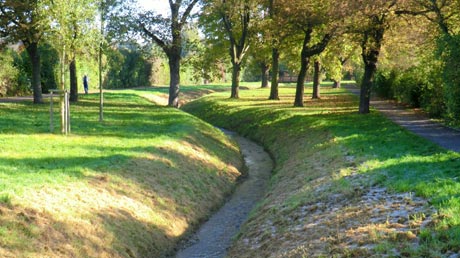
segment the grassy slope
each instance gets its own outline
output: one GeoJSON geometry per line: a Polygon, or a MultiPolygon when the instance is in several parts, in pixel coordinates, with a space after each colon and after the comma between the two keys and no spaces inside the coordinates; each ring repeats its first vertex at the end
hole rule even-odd
{"type": "Polygon", "coordinates": [[[253,214],[240,235],[229,255],[241,257],[254,257],[369,256],[374,253],[417,257],[424,256],[441,256],[451,251],[459,252],[460,247],[460,183],[458,179],[460,168],[460,154],[447,151],[400,128],[376,112],[364,116],[358,115],[356,98],[342,90],[322,89],[322,100],[311,100],[306,95],[306,108],[292,108],[294,88],[281,88],[281,101],[267,101],[268,90],[241,91],[241,100],[229,100],[227,94],[217,94],[186,105],[184,109],[216,125],[237,131],[262,143],[272,154],[277,164],[267,198],[253,214]],[[420,229],[420,224],[428,214],[410,214],[408,218],[411,226],[404,234],[397,234],[398,223],[385,222],[385,216],[389,216],[393,208],[389,207],[383,215],[383,222],[371,222],[373,210],[361,206],[359,202],[371,187],[386,186],[392,192],[412,192],[427,199],[438,210],[428,228],[420,229]]]}
{"type": "Polygon", "coordinates": [[[49,106],[23,103],[11,104],[0,103],[0,257],[160,257],[171,251],[179,239],[208,215],[211,210],[216,208],[233,188],[242,163],[238,147],[219,131],[195,118],[177,110],[155,106],[138,96],[125,92],[105,95],[105,120],[102,124],[98,122],[98,98],[94,95],[83,96],[80,102],[71,106],[72,134],[67,137],[56,134],[49,134],[49,106]]]}

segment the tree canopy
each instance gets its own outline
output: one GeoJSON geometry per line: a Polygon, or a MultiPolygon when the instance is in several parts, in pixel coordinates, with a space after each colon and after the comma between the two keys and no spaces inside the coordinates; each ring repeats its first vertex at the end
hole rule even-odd
{"type": "MultiPolygon", "coordinates": [[[[456,0],[361,0],[357,1],[345,0],[327,2],[314,0],[168,0],[169,13],[165,14],[139,10],[132,1],[109,0],[105,1],[87,0],[56,1],[40,0],[22,2],[2,0],[0,4],[0,32],[3,45],[21,42],[31,64],[30,80],[36,103],[41,103],[43,76],[51,76],[41,71],[40,45],[48,45],[60,53],[63,73],[70,72],[70,87],[77,97],[79,66],[76,60],[80,59],[84,62],[95,57],[99,42],[103,42],[104,51],[107,56],[100,60],[125,60],[126,64],[106,64],[105,73],[101,72],[101,84],[110,82],[117,87],[125,87],[119,83],[132,85],[134,81],[149,83],[148,72],[140,72],[146,69],[156,73],[169,74],[169,106],[178,107],[181,79],[184,75],[197,81],[227,80],[227,73],[231,74],[232,87],[231,98],[237,98],[241,74],[258,73],[244,78],[262,78],[262,87],[269,87],[268,78],[272,79],[269,99],[278,99],[278,78],[281,66],[288,73],[297,75],[294,106],[303,106],[305,81],[309,76],[311,59],[320,61],[328,79],[334,82],[335,87],[339,87],[342,77],[355,78],[361,89],[359,113],[369,113],[369,100],[373,92],[419,104],[444,116],[455,123],[460,121],[460,85],[459,74],[460,2],[456,0]],[[402,78],[427,69],[434,77],[416,85],[403,83],[402,78]],[[117,74],[144,74],[134,80],[116,79],[117,74]],[[140,37],[148,41],[147,45],[140,42],[140,37]],[[117,73],[114,69],[122,69],[123,73],[117,73]],[[105,78],[109,73],[112,78],[105,78]]],[[[23,80],[15,82],[4,74],[4,81],[25,85],[23,80]]],[[[149,82],[164,81],[160,75],[149,82]]],[[[17,65],[15,74],[22,74],[17,65]]]]}

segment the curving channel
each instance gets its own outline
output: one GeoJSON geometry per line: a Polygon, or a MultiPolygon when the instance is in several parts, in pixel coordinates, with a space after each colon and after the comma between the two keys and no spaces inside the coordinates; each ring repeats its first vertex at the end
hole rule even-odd
{"type": "Polygon", "coordinates": [[[232,137],[239,143],[248,171],[248,176],[242,183],[238,185],[234,193],[227,203],[218,211],[205,223],[200,228],[191,239],[188,247],[179,251],[176,255],[177,258],[211,258],[225,257],[226,251],[231,245],[233,236],[238,233],[240,227],[246,220],[250,212],[258,201],[264,196],[273,167],[273,161],[263,148],[255,143],[245,138],[229,132],[223,131],[228,135],[232,137]]]}

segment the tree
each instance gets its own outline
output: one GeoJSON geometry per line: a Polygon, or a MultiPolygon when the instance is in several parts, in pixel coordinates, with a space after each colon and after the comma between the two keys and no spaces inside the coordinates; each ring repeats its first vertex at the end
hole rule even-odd
{"type": "Polygon", "coordinates": [[[259,35],[255,40],[254,46],[250,52],[250,60],[258,66],[261,80],[261,88],[268,88],[269,76],[270,76],[271,60],[269,50],[270,45],[268,45],[263,41],[265,41],[263,35],[259,35]]]}
{"type": "Polygon", "coordinates": [[[229,65],[228,58],[227,49],[224,43],[217,39],[208,38],[200,40],[197,44],[193,44],[195,49],[194,54],[187,57],[187,62],[193,67],[195,80],[202,79],[205,84],[209,83],[211,81],[219,81],[226,82],[227,78],[227,68],[229,65]]]}
{"type": "Polygon", "coordinates": [[[344,67],[347,62],[358,58],[357,51],[359,47],[356,41],[348,34],[344,34],[339,37],[334,37],[331,41],[326,49],[321,56],[321,59],[325,61],[321,64],[323,64],[323,68],[325,69],[327,78],[331,79],[333,82],[333,88],[340,88],[343,75],[344,71],[344,67]]]}
{"type": "Polygon", "coordinates": [[[320,99],[320,92],[321,74],[321,62],[319,58],[315,58],[317,59],[314,62],[314,69],[313,82],[313,86],[312,99],[320,99]]]}
{"type": "Polygon", "coordinates": [[[213,33],[216,37],[225,38],[229,44],[229,52],[232,65],[232,85],[231,98],[239,98],[239,89],[240,75],[244,58],[249,48],[251,18],[253,10],[254,10],[253,1],[249,0],[216,0],[212,1],[206,1],[204,8],[204,16],[201,23],[208,27],[206,31],[212,35],[213,33]],[[220,30],[211,30],[208,28],[220,28],[220,30]],[[223,35],[218,31],[222,30],[226,33],[223,35]]]}
{"type": "Polygon", "coordinates": [[[254,12],[254,18],[252,23],[254,28],[253,30],[258,32],[254,34],[252,42],[251,51],[249,52],[250,56],[250,60],[258,66],[260,72],[261,84],[261,88],[268,88],[268,84],[269,80],[271,64],[271,50],[272,46],[271,42],[273,36],[269,28],[269,13],[263,5],[255,7],[258,9],[254,12]]]}
{"type": "Polygon", "coordinates": [[[271,60],[272,76],[270,93],[269,100],[279,100],[279,81],[278,83],[280,68],[280,49],[284,42],[288,37],[291,30],[289,28],[290,25],[287,19],[280,14],[283,2],[275,0],[269,0],[268,3],[269,22],[267,24],[266,28],[267,41],[272,41],[270,42],[271,50],[271,60]]]}
{"type": "Polygon", "coordinates": [[[399,10],[398,13],[401,14],[422,15],[430,21],[438,26],[440,34],[438,41],[438,49],[440,58],[443,64],[443,77],[445,92],[445,99],[447,110],[447,119],[455,123],[460,123],[460,78],[459,80],[460,66],[460,1],[456,0],[412,0],[409,7],[404,10],[399,10]]]}
{"type": "Polygon", "coordinates": [[[149,85],[149,81],[152,70],[152,63],[147,60],[151,55],[144,50],[135,41],[129,44],[123,44],[116,48],[109,49],[108,54],[107,52],[108,63],[110,63],[110,68],[107,74],[106,84],[111,88],[126,88],[135,87],[143,85],[149,85]]]}
{"type": "Polygon", "coordinates": [[[302,47],[300,57],[300,68],[296,85],[296,92],[294,106],[299,107],[303,107],[304,86],[311,57],[320,54],[326,47],[332,36],[333,27],[331,22],[334,21],[335,12],[333,3],[326,3],[322,1],[290,1],[284,0],[280,2],[280,6],[284,6],[281,11],[280,15],[287,18],[292,25],[294,30],[302,33],[298,35],[302,37],[302,47]]]}
{"type": "Polygon", "coordinates": [[[157,15],[152,12],[146,12],[141,15],[139,21],[140,27],[145,36],[149,38],[161,48],[167,56],[170,69],[170,75],[169,98],[168,105],[172,107],[179,107],[180,76],[180,66],[182,57],[183,43],[184,45],[182,34],[183,28],[187,23],[198,0],[169,0],[170,12],[171,17],[164,17],[161,15],[157,15]]]}
{"type": "Polygon", "coordinates": [[[70,101],[76,102],[78,99],[77,58],[77,53],[91,46],[97,45],[97,37],[94,37],[92,21],[96,15],[98,2],[95,0],[53,0],[51,3],[50,14],[50,23],[53,24],[52,28],[54,33],[52,41],[61,54],[61,84],[60,88],[63,90],[65,86],[65,67],[68,66],[70,74],[70,101]]]}
{"type": "Polygon", "coordinates": [[[34,99],[34,103],[43,103],[40,71],[40,54],[38,48],[40,42],[45,32],[48,28],[48,24],[46,22],[46,10],[44,1],[36,0],[25,1],[7,0],[0,0],[0,35],[5,42],[16,43],[20,41],[23,43],[30,58],[32,66],[32,84],[34,99]]]}
{"type": "Polygon", "coordinates": [[[398,4],[398,0],[387,1],[385,0],[378,0],[372,1],[362,0],[360,1],[351,1],[349,7],[353,10],[357,11],[350,21],[351,21],[351,30],[360,36],[361,55],[364,63],[364,75],[361,84],[360,98],[359,113],[366,114],[370,112],[370,99],[372,86],[374,81],[374,77],[377,70],[377,65],[384,38],[385,31],[390,28],[392,20],[394,19],[394,14],[398,4]]]}

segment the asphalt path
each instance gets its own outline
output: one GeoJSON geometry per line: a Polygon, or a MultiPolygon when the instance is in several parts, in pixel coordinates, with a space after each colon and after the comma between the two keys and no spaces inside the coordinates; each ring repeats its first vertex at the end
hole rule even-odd
{"type": "MultiPolygon", "coordinates": [[[[430,118],[421,112],[395,104],[394,101],[371,99],[370,105],[397,124],[410,131],[439,145],[449,150],[460,152],[460,131],[455,129],[450,128],[431,120],[430,118]]],[[[352,86],[346,86],[345,88],[354,94],[359,95],[359,88],[352,86]]]]}

